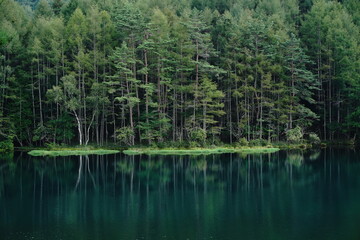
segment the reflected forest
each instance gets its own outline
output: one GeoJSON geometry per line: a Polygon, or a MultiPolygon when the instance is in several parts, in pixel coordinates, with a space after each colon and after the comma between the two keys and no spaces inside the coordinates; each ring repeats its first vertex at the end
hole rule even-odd
{"type": "MultiPolygon", "coordinates": [[[[158,238],[160,233],[199,238],[209,238],[210,232],[216,238],[221,239],[226,235],[228,240],[242,233],[246,239],[253,237],[265,238],[269,234],[285,234],[275,224],[304,224],[310,216],[314,217],[326,209],[331,214],[340,214],[339,218],[347,217],[347,213],[333,207],[334,202],[344,200],[343,209],[352,208],[358,212],[358,204],[349,200],[350,190],[359,187],[360,182],[354,173],[360,171],[359,156],[352,150],[342,151],[330,149],[322,151],[296,151],[286,152],[282,151],[274,154],[252,155],[230,154],[199,156],[126,156],[122,154],[100,156],[96,155],[37,159],[21,152],[0,161],[0,230],[14,232],[19,226],[12,226],[11,221],[23,222],[32,221],[31,226],[24,225],[33,231],[37,239],[45,239],[47,233],[57,239],[66,238],[66,231],[58,231],[57,225],[72,232],[72,237],[77,236],[81,239],[92,239],[92,234],[101,234],[96,237],[130,239],[143,236],[158,238]],[[239,221],[239,215],[246,225],[238,229],[238,224],[229,224],[227,233],[216,229],[215,223],[222,217],[222,225],[229,221],[239,221]],[[262,231],[254,231],[253,222],[260,221],[262,231]],[[45,235],[36,236],[36,228],[40,233],[45,235]],[[289,216],[298,216],[290,221],[289,216]],[[88,229],[94,223],[94,229],[88,229]],[[275,227],[269,223],[274,221],[275,227]],[[177,226],[187,228],[181,230],[177,226]]],[[[352,226],[344,224],[339,226],[336,231],[352,226]]],[[[323,224],[330,224],[331,219],[321,219],[323,224]]]]}

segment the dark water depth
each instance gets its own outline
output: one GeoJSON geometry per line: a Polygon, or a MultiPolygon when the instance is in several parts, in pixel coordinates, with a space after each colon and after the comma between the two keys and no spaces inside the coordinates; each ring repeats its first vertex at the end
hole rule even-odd
{"type": "Polygon", "coordinates": [[[201,156],[127,156],[120,154],[103,156],[63,157],[31,157],[24,153],[17,152],[12,156],[0,155],[0,240],[45,239],[103,240],[124,239],[256,239],[299,239],[329,240],[360,239],[360,153],[353,150],[328,149],[323,151],[291,152],[282,151],[274,154],[254,155],[229,154],[201,156]]]}

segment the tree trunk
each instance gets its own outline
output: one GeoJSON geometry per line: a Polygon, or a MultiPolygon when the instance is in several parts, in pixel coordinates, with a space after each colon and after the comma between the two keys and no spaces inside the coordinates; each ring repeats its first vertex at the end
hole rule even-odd
{"type": "Polygon", "coordinates": [[[77,111],[73,111],[74,114],[76,118],[77,122],[79,137],[79,143],[81,146],[83,142],[82,141],[83,137],[82,130],[81,122],[79,118],[77,113],[75,112],[77,111]]]}

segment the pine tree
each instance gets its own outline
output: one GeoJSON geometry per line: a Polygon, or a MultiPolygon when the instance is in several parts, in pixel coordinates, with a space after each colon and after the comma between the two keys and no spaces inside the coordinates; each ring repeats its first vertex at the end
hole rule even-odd
{"type": "MultiPolygon", "coordinates": [[[[134,117],[134,108],[140,101],[136,94],[136,90],[139,87],[140,81],[134,78],[132,66],[137,61],[133,57],[131,50],[127,46],[127,44],[123,41],[121,48],[116,48],[111,58],[114,62],[116,70],[115,75],[109,79],[112,80],[105,82],[111,86],[109,92],[114,96],[113,101],[118,101],[121,105],[121,127],[129,126],[133,133],[135,128],[134,117]],[[125,114],[128,108],[129,114],[129,121],[127,124],[125,114]]],[[[132,137],[131,142],[132,146],[135,141],[132,137]]]]}
{"type": "Polygon", "coordinates": [[[81,90],[78,87],[77,81],[74,75],[68,75],[61,78],[61,85],[57,86],[53,86],[52,89],[47,90],[47,96],[49,100],[55,103],[60,105],[63,109],[65,111],[74,116],[77,124],[78,135],[79,141],[79,145],[88,144],[83,140],[88,138],[84,138],[84,134],[83,122],[79,114],[79,110],[83,107],[81,100],[77,97],[81,94],[81,90]]]}
{"type": "Polygon", "coordinates": [[[199,99],[199,103],[202,109],[202,114],[198,118],[202,124],[202,128],[205,132],[209,132],[212,136],[219,135],[221,131],[221,127],[217,126],[218,121],[215,119],[225,114],[223,109],[224,105],[222,101],[224,97],[224,93],[222,91],[218,90],[217,85],[208,78],[204,76],[201,80],[199,87],[199,93],[198,97],[199,99]]]}
{"type": "Polygon", "coordinates": [[[338,129],[345,120],[342,116],[346,116],[351,110],[349,105],[343,105],[344,99],[345,82],[353,82],[357,75],[354,71],[357,60],[358,52],[358,41],[359,31],[358,27],[353,24],[351,16],[346,11],[340,3],[320,0],[315,2],[310,11],[305,17],[304,25],[302,26],[303,42],[307,45],[309,58],[317,64],[312,70],[320,84],[320,89],[317,94],[317,101],[322,104],[319,108],[323,130],[323,139],[328,139],[332,140],[334,137],[334,129],[338,129]]]}
{"type": "Polygon", "coordinates": [[[310,66],[312,63],[306,55],[300,45],[300,40],[298,39],[292,34],[289,40],[284,43],[285,54],[284,59],[285,74],[288,76],[288,81],[290,101],[289,118],[289,129],[291,129],[295,126],[306,127],[310,126],[312,122],[318,118],[316,114],[308,107],[315,103],[314,94],[317,89],[318,91],[318,83],[311,72],[305,68],[306,66],[310,66]]]}

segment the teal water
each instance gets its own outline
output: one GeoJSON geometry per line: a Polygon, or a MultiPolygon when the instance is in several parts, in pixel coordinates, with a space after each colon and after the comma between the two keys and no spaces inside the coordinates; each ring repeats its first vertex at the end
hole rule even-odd
{"type": "Polygon", "coordinates": [[[17,152],[12,156],[0,155],[0,238],[5,240],[42,239],[110,240],[115,239],[255,239],[303,239],[329,240],[360,239],[360,154],[353,150],[326,149],[321,151],[299,152],[280,152],[272,154],[242,156],[237,154],[198,156],[127,156],[120,154],[103,156],[49,157],[31,157],[24,153],[17,152]]]}

